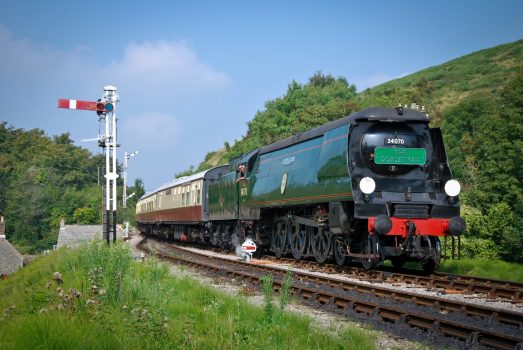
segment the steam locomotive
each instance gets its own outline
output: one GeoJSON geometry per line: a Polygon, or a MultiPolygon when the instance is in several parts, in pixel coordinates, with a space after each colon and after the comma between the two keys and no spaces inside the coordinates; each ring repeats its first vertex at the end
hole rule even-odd
{"type": "Polygon", "coordinates": [[[136,215],[138,226],[142,233],[177,240],[202,242],[225,249],[231,249],[241,244],[246,237],[251,237],[261,250],[272,251],[276,256],[291,255],[297,260],[312,257],[320,264],[331,258],[341,265],[351,261],[359,262],[367,269],[375,268],[382,260],[390,260],[394,266],[400,267],[408,261],[419,261],[428,273],[438,268],[442,256],[440,237],[459,236],[465,229],[465,222],[460,216],[459,194],[461,185],[452,178],[445,151],[441,130],[437,128],[429,128],[429,116],[417,110],[399,107],[394,109],[369,108],[340,119],[262,147],[234,159],[230,163],[186,177],[179,178],[142,197],[137,204],[136,215]]]}

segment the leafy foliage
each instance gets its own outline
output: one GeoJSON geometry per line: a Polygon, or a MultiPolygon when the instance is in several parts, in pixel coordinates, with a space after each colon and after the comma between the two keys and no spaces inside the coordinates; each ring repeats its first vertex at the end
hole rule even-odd
{"type": "Polygon", "coordinates": [[[516,76],[507,82],[499,95],[490,95],[476,94],[466,98],[456,105],[444,111],[442,124],[450,163],[455,175],[464,184],[465,190],[462,200],[471,208],[465,216],[469,225],[468,234],[470,236],[493,241],[499,249],[499,255],[508,260],[523,261],[523,233],[518,229],[523,222],[523,185],[521,181],[523,173],[523,105],[521,95],[523,91],[523,70],[516,76]]]}
{"type": "MultiPolygon", "coordinates": [[[[7,235],[23,252],[35,252],[50,248],[56,243],[58,228],[61,217],[69,224],[92,224],[101,223],[102,188],[98,186],[98,169],[103,163],[103,155],[92,155],[88,150],[74,146],[68,133],[50,138],[41,130],[37,129],[26,131],[9,126],[5,123],[0,123],[0,183],[0,214],[6,217],[7,235]]],[[[133,208],[140,193],[134,198],[133,208]]],[[[143,183],[139,183],[141,190],[143,195],[143,183]]]]}
{"type": "Polygon", "coordinates": [[[96,219],[97,215],[95,210],[93,208],[87,207],[81,207],[83,208],[78,208],[74,211],[73,215],[73,219],[79,224],[91,224],[96,223],[96,219]]]}
{"type": "Polygon", "coordinates": [[[499,259],[499,248],[492,240],[472,237],[466,237],[461,239],[462,248],[461,253],[462,258],[486,259],[495,260],[499,259]]]}

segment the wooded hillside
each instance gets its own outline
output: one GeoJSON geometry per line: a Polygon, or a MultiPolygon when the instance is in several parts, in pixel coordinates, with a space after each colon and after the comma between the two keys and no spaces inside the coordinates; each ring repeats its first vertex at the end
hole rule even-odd
{"type": "MultiPolygon", "coordinates": [[[[0,214],[6,217],[6,231],[8,239],[14,243],[20,251],[32,253],[51,248],[56,244],[60,219],[64,218],[67,224],[101,224],[102,187],[98,185],[98,168],[100,167],[100,181],[103,181],[103,155],[92,155],[88,150],[75,146],[68,133],[49,138],[42,130],[36,129],[27,131],[9,126],[5,123],[0,123],[0,214]]],[[[126,214],[132,220],[134,209],[127,213],[121,209],[119,213],[120,220],[126,214]]],[[[139,179],[136,184],[138,194],[143,193],[143,184],[139,179]]],[[[128,208],[134,208],[138,195],[129,201],[128,208]]]]}

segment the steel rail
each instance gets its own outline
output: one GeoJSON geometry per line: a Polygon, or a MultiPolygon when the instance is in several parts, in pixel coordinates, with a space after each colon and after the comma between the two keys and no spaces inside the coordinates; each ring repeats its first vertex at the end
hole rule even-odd
{"type": "Polygon", "coordinates": [[[424,286],[431,288],[440,288],[451,289],[469,293],[485,294],[489,298],[501,298],[508,299],[515,303],[523,302],[523,284],[515,282],[484,278],[442,273],[441,272],[426,276],[419,274],[415,274],[415,270],[406,270],[410,273],[403,273],[395,271],[387,267],[380,267],[380,270],[366,270],[362,268],[347,266],[341,266],[330,264],[320,264],[310,261],[298,261],[288,258],[279,258],[272,256],[263,256],[264,259],[272,260],[316,270],[327,273],[336,273],[345,274],[362,279],[388,282],[392,283],[396,282],[424,286]]]}

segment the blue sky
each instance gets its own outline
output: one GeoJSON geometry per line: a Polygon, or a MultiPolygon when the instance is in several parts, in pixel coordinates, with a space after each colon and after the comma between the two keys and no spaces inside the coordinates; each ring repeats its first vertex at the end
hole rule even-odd
{"type": "Polygon", "coordinates": [[[124,151],[139,150],[139,155],[130,160],[129,179],[142,178],[148,191],[172,179],[174,174],[200,162],[207,152],[223,146],[224,141],[232,142],[246,133],[246,124],[267,101],[283,95],[292,79],[304,84],[316,70],[345,77],[360,90],[478,50],[523,38],[523,1],[367,1],[135,1],[47,1],[1,0],[0,5],[0,120],[19,128],[41,128],[50,136],[69,131],[77,144],[99,153],[95,146],[79,140],[98,136],[98,121],[95,112],[61,110],[57,108],[57,98],[71,98],[94,101],[102,95],[104,85],[111,84],[118,87],[121,101],[118,106],[120,161],[124,151]]]}

